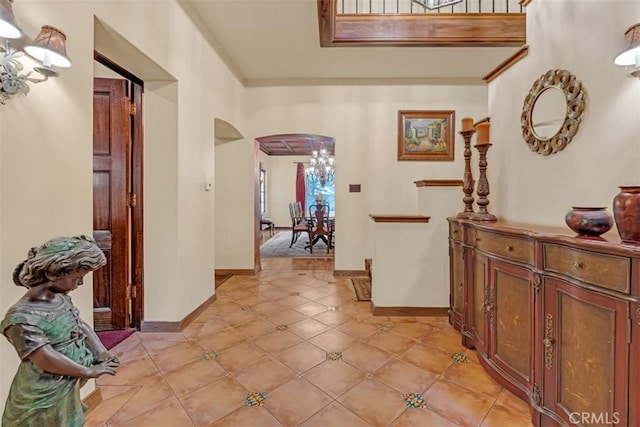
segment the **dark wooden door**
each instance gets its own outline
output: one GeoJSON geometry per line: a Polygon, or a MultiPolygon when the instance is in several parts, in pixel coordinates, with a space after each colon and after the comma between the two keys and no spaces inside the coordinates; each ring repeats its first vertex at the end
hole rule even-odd
{"type": "Polygon", "coordinates": [[[580,288],[560,280],[546,278],[544,285],[544,322],[541,326],[543,335],[544,406],[562,417],[567,424],[590,425],[616,425],[629,426],[627,415],[628,364],[629,318],[629,303],[615,298],[580,288]]]}
{"type": "Polygon", "coordinates": [[[129,271],[129,208],[128,204],[130,156],[130,127],[129,104],[126,80],[94,78],[93,178],[94,238],[107,257],[107,265],[94,274],[94,326],[96,330],[122,329],[130,326],[129,271]]]}

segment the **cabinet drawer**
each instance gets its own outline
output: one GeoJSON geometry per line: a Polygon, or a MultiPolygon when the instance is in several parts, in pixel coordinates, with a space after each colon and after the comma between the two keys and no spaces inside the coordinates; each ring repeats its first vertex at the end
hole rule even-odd
{"type": "Polygon", "coordinates": [[[533,266],[534,260],[534,241],[494,233],[477,230],[475,234],[475,247],[483,251],[494,254],[513,260],[524,262],[533,266]]]}
{"type": "Polygon", "coordinates": [[[449,233],[450,238],[457,241],[461,241],[462,239],[463,229],[460,223],[454,222],[450,222],[450,235],[449,233]]]}
{"type": "Polygon", "coordinates": [[[562,274],[616,291],[623,292],[628,294],[630,290],[629,286],[630,282],[631,262],[629,258],[584,251],[553,244],[545,243],[543,251],[544,261],[544,269],[562,274]]]}

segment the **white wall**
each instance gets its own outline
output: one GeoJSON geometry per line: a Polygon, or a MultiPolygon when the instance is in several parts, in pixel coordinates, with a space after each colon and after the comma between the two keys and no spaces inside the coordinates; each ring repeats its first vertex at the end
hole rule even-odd
{"type": "MultiPolygon", "coordinates": [[[[336,179],[336,203],[339,213],[336,218],[340,244],[336,248],[335,268],[339,270],[363,270],[364,259],[373,257],[374,223],[369,219],[368,214],[418,214],[418,191],[413,181],[424,179],[461,179],[463,171],[463,142],[458,134],[460,119],[468,116],[478,119],[486,116],[486,86],[388,86],[373,86],[252,87],[246,90],[246,122],[245,135],[253,138],[277,133],[310,133],[335,137],[336,179]],[[456,129],[455,162],[397,161],[397,110],[450,110],[456,111],[456,129]],[[362,184],[362,193],[348,193],[348,184],[362,184]]],[[[448,209],[453,214],[460,210],[457,202],[448,209]]]]}
{"type": "Polygon", "coordinates": [[[376,223],[372,277],[372,300],[376,307],[418,307],[443,308],[449,306],[450,283],[449,279],[448,224],[446,218],[463,210],[461,187],[429,187],[418,187],[418,208],[416,213],[430,217],[429,223],[376,223]]]}
{"type": "Polygon", "coordinates": [[[531,223],[564,226],[564,216],[571,206],[607,206],[611,212],[613,198],[618,192],[618,185],[640,184],[640,80],[625,77],[625,70],[614,65],[613,59],[622,49],[625,29],[640,21],[640,3],[636,0],[609,0],[605,2],[590,0],[534,0],[527,8],[527,42],[529,46],[529,55],[489,84],[489,113],[491,117],[491,138],[494,145],[489,151],[490,211],[503,218],[531,223]],[[557,68],[567,69],[582,81],[587,95],[587,104],[579,130],[567,148],[557,154],[546,157],[530,152],[521,135],[520,116],[524,99],[534,81],[548,70],[557,68]]]}
{"type": "Polygon", "coordinates": [[[254,246],[255,242],[254,223],[254,141],[250,139],[242,139],[215,146],[215,179],[214,183],[216,232],[215,241],[216,269],[254,269],[254,246]]]}
{"type": "MultiPolygon", "coordinates": [[[[424,252],[424,262],[427,266],[427,273],[421,283],[430,290],[429,296],[430,306],[445,307],[449,305],[450,283],[449,252],[448,236],[449,234],[447,217],[455,215],[464,210],[462,187],[420,187],[418,191],[418,213],[431,217],[423,237],[422,248],[424,252]]],[[[477,150],[473,155],[477,158],[477,150]]],[[[476,172],[476,181],[478,176],[476,172]]]]}
{"type": "MultiPolygon", "coordinates": [[[[167,117],[170,133],[154,140],[150,139],[164,118],[145,115],[145,155],[162,159],[173,184],[168,184],[160,179],[145,179],[146,202],[145,213],[146,320],[178,321],[214,293],[214,214],[212,192],[204,192],[202,182],[213,169],[213,121],[216,115],[242,125],[242,87],[190,21],[176,1],[72,1],[35,0],[17,2],[13,5],[17,20],[28,35],[35,36],[41,24],[51,24],[64,30],[67,35],[67,49],[74,66],[62,72],[60,77],[33,87],[28,97],[15,97],[0,109],[0,268],[3,285],[0,289],[0,310],[3,314],[24,292],[10,284],[11,271],[25,256],[29,248],[52,237],[92,232],[92,144],[93,28],[95,15],[177,80],[176,86],[170,89],[169,99],[160,102],[164,92],[158,87],[149,89],[155,93],[157,111],[174,106],[173,117],[167,117]],[[167,144],[155,151],[150,147],[158,143],[167,144]]],[[[5,402],[10,381],[17,367],[18,357],[5,339],[0,345],[0,401],[5,402]]],[[[91,320],[92,304],[91,279],[83,288],[74,293],[74,301],[85,319],[91,320]]],[[[131,58],[111,58],[124,63],[131,58]]]]}
{"type": "Polygon", "coordinates": [[[308,157],[302,156],[266,156],[265,165],[267,172],[267,183],[268,201],[267,208],[269,217],[273,218],[277,227],[291,227],[291,217],[289,211],[289,203],[296,201],[296,180],[297,162],[304,162],[308,161],[308,157]]]}
{"type": "Polygon", "coordinates": [[[180,279],[176,265],[179,249],[177,245],[178,237],[178,165],[175,160],[179,154],[176,142],[178,138],[178,127],[176,119],[178,108],[178,82],[148,82],[145,86],[143,106],[145,137],[145,146],[143,170],[144,174],[143,184],[144,190],[144,269],[145,277],[144,316],[145,320],[163,319],[162,311],[166,305],[171,306],[171,298],[176,298],[174,293],[155,292],[157,285],[163,283],[167,284],[178,283],[180,279]]]}
{"type": "Polygon", "coordinates": [[[419,307],[440,308],[448,306],[447,287],[447,282],[438,275],[431,274],[433,268],[440,268],[443,264],[443,259],[433,260],[428,257],[432,245],[437,244],[431,237],[432,233],[431,224],[419,223],[375,223],[374,238],[374,252],[372,268],[372,302],[377,307],[419,307]]]}

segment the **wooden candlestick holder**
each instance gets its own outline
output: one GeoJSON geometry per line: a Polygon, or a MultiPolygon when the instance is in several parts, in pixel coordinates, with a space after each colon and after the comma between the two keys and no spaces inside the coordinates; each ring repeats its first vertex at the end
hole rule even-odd
{"type": "Polygon", "coordinates": [[[470,129],[472,130],[458,132],[462,135],[464,142],[464,153],[465,165],[463,177],[463,191],[464,195],[463,199],[464,207],[464,211],[457,214],[457,218],[466,219],[473,219],[475,215],[473,208],[474,199],[472,194],[473,194],[475,182],[474,182],[470,164],[472,153],[470,146],[472,136],[476,133],[475,129],[470,129]]]}
{"type": "Polygon", "coordinates": [[[479,153],[479,177],[477,190],[478,198],[477,204],[478,206],[478,212],[473,215],[473,220],[484,221],[496,221],[497,217],[487,211],[487,205],[490,203],[487,197],[490,193],[489,183],[486,174],[487,164],[486,157],[488,149],[493,145],[489,143],[487,144],[476,144],[475,147],[479,153]]]}

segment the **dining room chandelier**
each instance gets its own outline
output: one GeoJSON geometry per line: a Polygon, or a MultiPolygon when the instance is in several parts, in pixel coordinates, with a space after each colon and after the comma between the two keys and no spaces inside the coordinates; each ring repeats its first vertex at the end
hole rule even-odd
{"type": "Polygon", "coordinates": [[[464,0],[412,0],[412,3],[415,3],[421,6],[430,10],[435,10],[447,6],[452,6],[463,1],[464,0]]]}
{"type": "Polygon", "coordinates": [[[335,160],[323,146],[318,150],[313,150],[309,161],[309,165],[306,169],[306,173],[309,179],[320,184],[323,188],[328,183],[332,183],[335,178],[335,160]]]}

